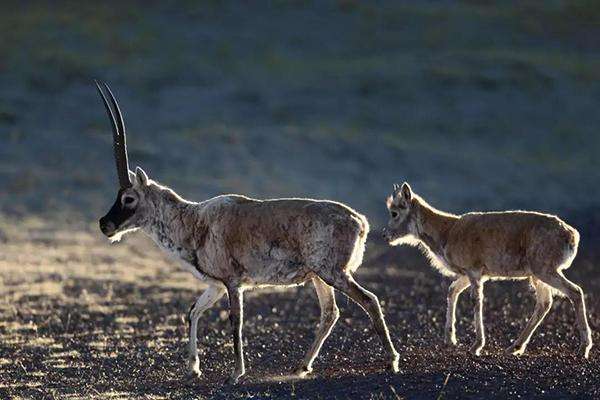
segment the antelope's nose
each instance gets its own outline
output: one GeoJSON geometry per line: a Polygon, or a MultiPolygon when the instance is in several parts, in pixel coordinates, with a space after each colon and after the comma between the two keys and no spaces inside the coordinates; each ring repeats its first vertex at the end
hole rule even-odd
{"type": "Polygon", "coordinates": [[[113,233],[114,233],[115,229],[115,225],[110,221],[109,221],[104,217],[99,220],[99,226],[102,233],[108,236],[113,233]]]}
{"type": "Polygon", "coordinates": [[[382,237],[386,240],[390,239],[389,238],[389,233],[387,229],[385,228],[383,228],[382,231],[382,237]]]}

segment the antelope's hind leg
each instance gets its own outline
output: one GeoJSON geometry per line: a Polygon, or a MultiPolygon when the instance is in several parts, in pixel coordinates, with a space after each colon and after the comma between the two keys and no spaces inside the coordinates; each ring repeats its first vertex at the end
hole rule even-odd
{"type": "Polygon", "coordinates": [[[243,289],[238,286],[227,287],[228,295],[229,295],[230,313],[229,317],[233,334],[233,343],[235,359],[235,368],[229,379],[225,382],[228,384],[236,384],[245,373],[244,358],[242,338],[243,312],[243,289]]]}
{"type": "Polygon", "coordinates": [[[534,311],[527,324],[519,336],[512,345],[505,350],[506,354],[522,355],[525,351],[531,337],[535,331],[539,326],[552,307],[553,299],[552,288],[544,283],[535,278],[532,278],[531,283],[535,290],[536,300],[534,311]]]}
{"type": "Polygon", "coordinates": [[[392,343],[377,296],[359,285],[349,273],[343,273],[333,282],[333,286],[345,294],[358,304],[366,311],[370,318],[376,331],[380,338],[383,345],[391,358],[390,369],[394,372],[398,372],[399,355],[396,351],[392,343]]]}
{"type": "Polygon", "coordinates": [[[320,322],[315,334],[315,338],[304,358],[301,364],[294,373],[297,375],[303,377],[312,371],[312,363],[318,355],[321,348],[326,339],[330,334],[335,324],[339,317],[339,310],[336,304],[334,288],[328,285],[319,278],[315,276],[312,281],[315,287],[319,302],[321,311],[320,322]]]}
{"type": "Polygon", "coordinates": [[[203,312],[204,312],[215,304],[225,293],[225,288],[214,286],[209,286],[195,302],[190,309],[188,314],[189,326],[188,362],[188,367],[189,373],[196,376],[200,376],[199,361],[197,347],[197,331],[198,321],[203,312]]]}

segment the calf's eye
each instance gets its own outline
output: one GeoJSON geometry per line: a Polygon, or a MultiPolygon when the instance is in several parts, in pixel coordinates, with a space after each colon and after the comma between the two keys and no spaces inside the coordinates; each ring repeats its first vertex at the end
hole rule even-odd
{"type": "Polygon", "coordinates": [[[130,197],[126,197],[124,201],[126,205],[127,204],[130,204],[134,202],[134,198],[130,197]]]}
{"type": "Polygon", "coordinates": [[[398,217],[398,213],[395,211],[391,211],[391,213],[390,213],[392,218],[394,218],[394,219],[398,217]]]}

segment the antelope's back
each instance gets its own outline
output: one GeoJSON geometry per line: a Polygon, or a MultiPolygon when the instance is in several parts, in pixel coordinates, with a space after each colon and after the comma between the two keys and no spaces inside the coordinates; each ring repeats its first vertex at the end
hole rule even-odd
{"type": "Polygon", "coordinates": [[[312,274],[315,268],[325,263],[346,267],[351,264],[354,269],[360,262],[369,228],[366,218],[349,207],[337,202],[306,199],[286,199],[258,200],[236,195],[223,197],[218,207],[219,211],[211,225],[217,240],[221,241],[231,256],[243,266],[244,274],[255,283],[288,283],[301,282],[312,274]]]}
{"type": "Polygon", "coordinates": [[[237,225],[240,232],[245,230],[254,234],[260,233],[266,237],[279,237],[290,236],[300,238],[317,233],[321,231],[333,229],[352,233],[365,238],[369,230],[367,218],[346,205],[334,201],[294,198],[259,200],[237,195],[228,196],[230,202],[226,208],[225,217],[231,225],[237,225]]]}

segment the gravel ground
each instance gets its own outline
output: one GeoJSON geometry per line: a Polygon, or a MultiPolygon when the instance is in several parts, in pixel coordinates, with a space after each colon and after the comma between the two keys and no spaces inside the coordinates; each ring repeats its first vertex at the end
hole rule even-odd
{"type": "MultiPolygon", "coordinates": [[[[485,310],[488,344],[481,358],[469,355],[466,350],[473,339],[471,301],[467,293],[459,300],[458,348],[448,349],[442,341],[446,282],[425,264],[423,257],[414,249],[388,249],[380,242],[370,242],[365,263],[356,278],[380,297],[396,348],[401,353],[400,374],[385,372],[385,356],[365,313],[356,305],[338,293],[341,318],[323,348],[312,376],[299,380],[288,376],[309,346],[318,318],[318,304],[311,286],[247,292],[244,331],[248,373],[241,385],[227,386],[223,384],[233,366],[232,348],[225,299],[202,317],[199,330],[202,379],[190,379],[185,377],[186,311],[201,289],[191,277],[166,263],[147,239],[135,236],[116,246],[107,244],[91,229],[73,237],[52,229],[33,227],[5,242],[0,262],[2,282],[0,293],[0,398],[281,398],[417,398],[598,398],[600,366],[597,349],[593,348],[588,361],[575,354],[578,343],[570,302],[559,298],[522,357],[506,356],[501,351],[516,337],[533,308],[533,295],[525,283],[495,282],[487,283],[485,310]]],[[[600,306],[596,295],[600,280],[589,255],[578,258],[568,275],[585,288],[595,341],[599,342],[600,306]]]]}

